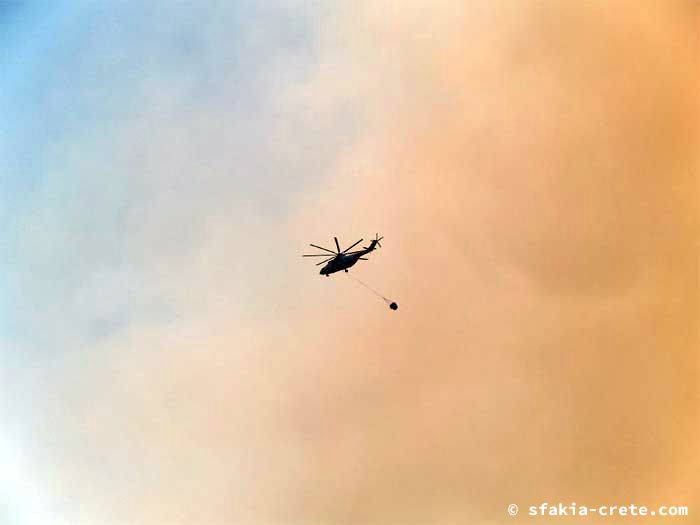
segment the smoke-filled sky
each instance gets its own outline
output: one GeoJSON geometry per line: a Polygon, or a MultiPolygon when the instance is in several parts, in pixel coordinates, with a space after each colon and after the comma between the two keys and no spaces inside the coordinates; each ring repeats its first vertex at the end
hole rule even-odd
{"type": "MultiPolygon", "coordinates": [[[[542,503],[689,505],[692,523],[700,511],[699,203],[698,2],[339,1],[334,3],[288,0],[277,2],[0,2],[0,523],[12,525],[226,525],[426,525],[558,522],[524,516],[526,506],[542,503]],[[385,236],[384,246],[352,271],[400,304],[397,313],[342,273],[322,278],[313,264],[300,258],[310,242],[331,246],[334,234],[346,245],[377,232],[385,236]],[[520,517],[506,515],[509,503],[521,505],[520,517]]],[[[574,523],[628,523],[614,519],[568,519],[574,523]]]]}

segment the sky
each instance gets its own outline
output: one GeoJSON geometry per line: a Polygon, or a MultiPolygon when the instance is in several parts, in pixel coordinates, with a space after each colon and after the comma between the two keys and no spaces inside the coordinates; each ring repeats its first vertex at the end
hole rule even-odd
{"type": "MultiPolygon", "coordinates": [[[[0,3],[0,484],[0,522],[11,525],[232,524],[240,525],[513,523],[535,518],[507,516],[507,506],[549,503],[684,505],[700,513],[700,356],[698,4],[692,1],[650,2],[368,1],[188,2],[12,2],[0,3]],[[380,232],[383,247],[352,271],[400,305],[396,312],[342,273],[326,278],[302,255],[311,243],[331,246],[335,234],[344,246],[380,232]]],[[[627,523],[623,519],[587,519],[585,523],[627,523]]]]}

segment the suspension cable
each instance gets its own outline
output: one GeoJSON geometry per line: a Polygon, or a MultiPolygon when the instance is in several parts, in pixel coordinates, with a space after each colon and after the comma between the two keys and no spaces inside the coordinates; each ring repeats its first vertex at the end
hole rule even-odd
{"type": "Polygon", "coordinates": [[[387,306],[388,304],[392,310],[396,310],[398,307],[397,303],[393,302],[389,299],[380,294],[377,290],[374,289],[370,286],[359,279],[349,272],[347,272],[347,275],[360,284],[365,287],[386,302],[387,306]]]}

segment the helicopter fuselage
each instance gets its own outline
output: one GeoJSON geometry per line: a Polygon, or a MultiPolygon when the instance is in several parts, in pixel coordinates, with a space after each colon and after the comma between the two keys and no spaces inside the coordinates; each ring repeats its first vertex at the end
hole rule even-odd
{"type": "Polygon", "coordinates": [[[344,270],[346,271],[365,255],[375,250],[376,241],[373,240],[369,247],[356,252],[345,254],[339,254],[322,267],[319,274],[328,276],[333,273],[344,270]]]}
{"type": "Polygon", "coordinates": [[[348,255],[342,254],[329,261],[320,271],[320,275],[328,275],[342,270],[346,270],[356,264],[362,254],[356,254],[348,255]]]}

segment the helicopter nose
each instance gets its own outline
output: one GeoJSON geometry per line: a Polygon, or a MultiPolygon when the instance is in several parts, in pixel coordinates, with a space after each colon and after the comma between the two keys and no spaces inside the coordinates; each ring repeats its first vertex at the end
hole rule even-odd
{"type": "Polygon", "coordinates": [[[325,275],[326,274],[325,267],[321,269],[319,273],[322,275],[325,275]]]}

